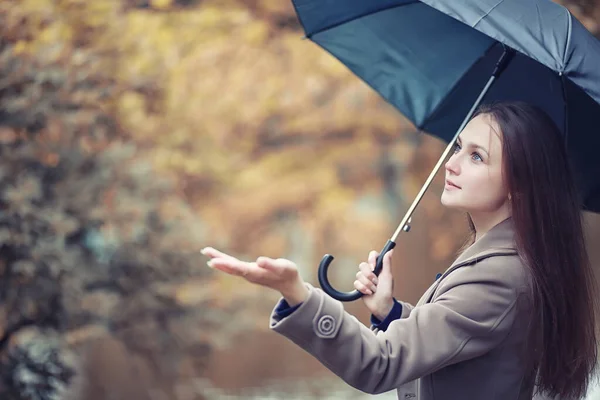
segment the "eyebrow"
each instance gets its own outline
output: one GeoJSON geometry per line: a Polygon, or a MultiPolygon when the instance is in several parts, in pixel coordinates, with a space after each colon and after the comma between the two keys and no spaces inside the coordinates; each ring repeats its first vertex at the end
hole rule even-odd
{"type": "MultiPolygon", "coordinates": [[[[489,158],[489,153],[487,150],[487,149],[480,145],[473,143],[468,143],[468,147],[480,149],[484,151],[488,156],[489,158]]],[[[457,137],[457,142],[461,142],[462,144],[462,140],[459,135],[458,139],[457,137]]]]}

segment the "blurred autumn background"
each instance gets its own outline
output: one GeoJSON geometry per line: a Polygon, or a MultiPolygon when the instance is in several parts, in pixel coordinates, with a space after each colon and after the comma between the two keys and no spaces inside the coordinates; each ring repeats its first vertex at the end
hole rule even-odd
{"type": "MultiPolygon", "coordinates": [[[[337,256],[331,279],[339,288],[350,291],[356,268],[372,249],[381,250],[441,154],[443,144],[421,133],[339,63],[303,36],[289,0],[2,0],[0,7],[0,399],[107,399],[362,398],[360,393],[345,385],[304,352],[268,329],[268,316],[279,296],[212,272],[198,251],[209,244],[247,260],[262,255],[296,260],[305,279],[316,285],[317,264],[325,252],[337,256]]],[[[414,215],[411,233],[401,235],[394,263],[397,297],[413,302],[452,261],[466,233],[465,216],[444,210],[438,202],[443,182],[437,178],[414,215]]],[[[593,34],[600,36],[600,2],[582,1],[567,5],[593,34]]],[[[588,214],[588,237],[591,242],[600,236],[600,217],[588,214]]],[[[369,315],[358,301],[345,307],[367,324],[369,315]]],[[[590,246],[596,267],[600,262],[599,246],[590,246]]]]}

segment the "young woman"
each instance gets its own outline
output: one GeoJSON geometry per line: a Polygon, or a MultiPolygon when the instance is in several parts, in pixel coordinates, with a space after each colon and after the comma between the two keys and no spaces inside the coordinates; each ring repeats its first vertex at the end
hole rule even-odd
{"type": "Polygon", "coordinates": [[[454,263],[432,285],[415,306],[394,300],[392,293],[391,251],[384,258],[384,267],[378,278],[372,273],[377,253],[371,252],[366,262],[360,264],[355,287],[363,293],[363,301],[373,315],[369,328],[344,311],[342,304],[301,279],[294,263],[288,260],[260,257],[254,262],[244,262],[212,248],[203,249],[211,267],[279,291],[283,296],[271,315],[270,327],[299,345],[354,388],[373,394],[398,389],[398,399],[531,399],[539,394],[553,398],[576,399],[584,396],[597,361],[597,336],[594,310],[596,291],[585,247],[580,206],[564,147],[558,129],[547,115],[536,107],[521,103],[505,103],[481,107],[461,133],[454,153],[445,165],[446,183],[441,199],[442,205],[467,212],[473,237],[454,263]]]}

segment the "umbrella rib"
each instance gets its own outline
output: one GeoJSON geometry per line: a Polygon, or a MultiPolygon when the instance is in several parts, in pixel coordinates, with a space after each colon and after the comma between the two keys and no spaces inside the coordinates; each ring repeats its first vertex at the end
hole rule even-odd
{"type": "Polygon", "coordinates": [[[571,44],[572,30],[572,20],[573,16],[569,10],[565,7],[565,11],[566,11],[569,17],[567,20],[568,21],[567,36],[564,51],[562,56],[562,60],[561,71],[558,72],[562,75],[565,70],[569,60],[567,60],[569,49],[571,44]]]}
{"type": "Polygon", "coordinates": [[[497,7],[502,3],[505,1],[503,0],[501,0],[496,4],[483,15],[471,26],[474,28],[486,17],[497,7]]]}

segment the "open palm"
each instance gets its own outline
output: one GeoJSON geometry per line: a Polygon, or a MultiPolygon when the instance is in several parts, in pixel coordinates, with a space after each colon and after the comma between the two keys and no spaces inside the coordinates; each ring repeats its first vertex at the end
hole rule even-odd
{"type": "Polygon", "coordinates": [[[211,247],[208,247],[202,250],[202,253],[210,258],[208,265],[213,268],[234,276],[239,276],[252,283],[271,288],[280,292],[284,292],[297,283],[300,278],[296,264],[289,260],[281,258],[275,259],[263,256],[259,257],[253,262],[245,262],[211,247]]]}

